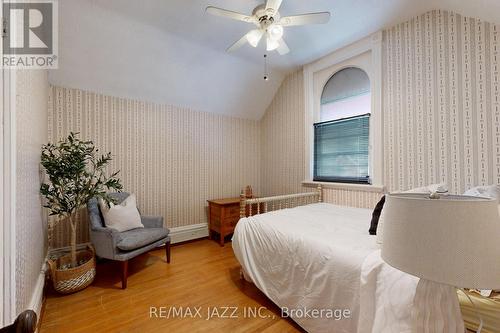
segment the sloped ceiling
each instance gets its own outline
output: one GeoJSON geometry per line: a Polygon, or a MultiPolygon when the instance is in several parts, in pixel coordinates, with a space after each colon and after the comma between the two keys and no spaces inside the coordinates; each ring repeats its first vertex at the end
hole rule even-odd
{"type": "Polygon", "coordinates": [[[264,43],[255,49],[247,45],[232,54],[226,54],[225,49],[254,26],[204,14],[204,7],[212,5],[248,14],[263,1],[249,0],[65,0],[59,2],[59,69],[50,71],[49,78],[51,84],[95,91],[111,95],[151,101],[250,119],[260,119],[273,98],[285,75],[314,60],[376,31],[432,9],[445,9],[494,22],[500,22],[500,1],[496,0],[418,0],[284,0],[280,12],[283,16],[301,13],[329,10],[332,14],[330,23],[323,25],[286,28],[284,37],[292,51],[281,57],[275,52],[269,54],[270,81],[263,81],[263,65],[264,43]]]}

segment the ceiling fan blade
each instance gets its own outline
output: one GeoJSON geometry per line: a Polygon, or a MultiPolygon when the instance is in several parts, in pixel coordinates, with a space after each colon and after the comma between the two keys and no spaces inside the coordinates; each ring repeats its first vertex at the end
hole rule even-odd
{"type": "Polygon", "coordinates": [[[311,24],[323,24],[328,22],[330,18],[330,12],[317,12],[319,13],[314,13],[298,15],[292,16],[282,17],[279,22],[280,25],[285,26],[295,26],[311,24]]]}
{"type": "Polygon", "coordinates": [[[290,50],[289,48],[283,39],[281,39],[278,41],[279,45],[277,49],[277,51],[280,55],[284,55],[290,52],[290,50]]]}
{"type": "Polygon", "coordinates": [[[246,34],[242,37],[228,48],[228,49],[225,51],[229,53],[234,51],[246,44],[248,42],[247,37],[248,34],[246,34]]]}
{"type": "Polygon", "coordinates": [[[282,0],[267,0],[265,10],[271,9],[275,12],[277,12],[281,6],[282,0]]]}
{"type": "Polygon", "coordinates": [[[252,16],[245,15],[237,12],[231,11],[216,7],[210,6],[208,6],[205,11],[210,14],[212,15],[219,16],[232,19],[250,23],[254,23],[256,19],[252,16]]]}

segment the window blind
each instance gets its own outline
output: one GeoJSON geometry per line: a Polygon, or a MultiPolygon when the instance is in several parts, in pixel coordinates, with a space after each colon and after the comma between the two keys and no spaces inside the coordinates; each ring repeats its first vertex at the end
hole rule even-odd
{"type": "Polygon", "coordinates": [[[364,114],[364,115],[324,122],[314,124],[314,181],[340,182],[359,183],[370,183],[369,172],[369,124],[370,114],[364,114]]]}

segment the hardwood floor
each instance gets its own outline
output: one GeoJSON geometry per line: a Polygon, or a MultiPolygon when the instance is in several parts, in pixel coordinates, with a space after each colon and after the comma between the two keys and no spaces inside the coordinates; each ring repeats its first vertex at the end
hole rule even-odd
{"type": "Polygon", "coordinates": [[[126,290],[121,290],[120,269],[119,263],[107,261],[98,264],[96,280],[90,287],[73,295],[61,296],[49,288],[41,323],[40,332],[183,332],[304,332],[292,320],[280,318],[280,309],[268,299],[252,284],[241,280],[239,276],[239,265],[233,254],[231,243],[221,248],[215,241],[201,240],[172,247],[172,257],[170,265],[165,263],[165,249],[155,250],[130,261],[129,268],[128,286],[126,290]],[[177,313],[170,312],[175,318],[169,318],[169,309],[175,309],[177,313]],[[181,310],[186,317],[182,319],[181,310]],[[209,313],[211,318],[206,320],[209,313]]]}

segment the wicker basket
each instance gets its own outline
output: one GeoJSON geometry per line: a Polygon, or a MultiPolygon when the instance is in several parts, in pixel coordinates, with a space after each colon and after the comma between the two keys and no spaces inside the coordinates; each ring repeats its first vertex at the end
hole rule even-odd
{"type": "Polygon", "coordinates": [[[71,262],[71,255],[68,254],[54,260],[48,260],[51,276],[53,283],[54,289],[58,292],[65,294],[73,293],[83,289],[90,285],[93,281],[96,275],[95,262],[95,253],[92,247],[77,252],[77,262],[84,260],[84,264],[81,265],[74,268],[66,269],[58,269],[63,265],[67,264],[71,262]]]}

